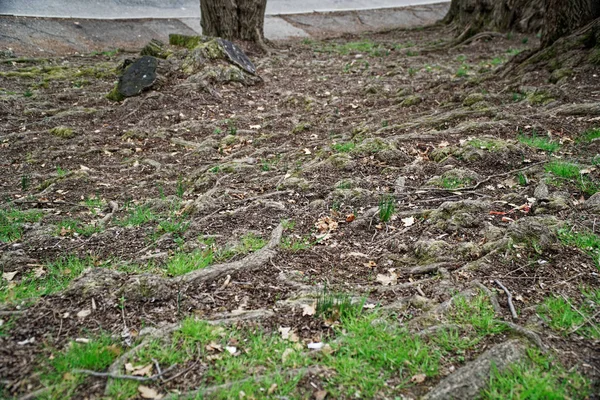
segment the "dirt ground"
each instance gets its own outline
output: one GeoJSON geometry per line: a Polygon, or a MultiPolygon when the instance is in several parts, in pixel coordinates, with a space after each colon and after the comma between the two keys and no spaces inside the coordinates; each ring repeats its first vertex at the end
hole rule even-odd
{"type": "MultiPolygon", "coordinates": [[[[568,69],[550,65],[500,76],[510,57],[539,45],[537,37],[514,34],[488,38],[448,49],[428,50],[450,37],[443,27],[330,39],[277,43],[269,56],[248,51],[263,81],[251,86],[215,83],[208,89],[190,85],[185,75],[174,75],[155,89],[117,103],[107,99],[123,60],[137,56],[121,52],[29,60],[24,54],[0,60],[0,197],[5,235],[0,243],[2,273],[0,356],[0,387],[8,399],[44,388],[44,363],[73,340],[107,333],[118,338],[124,348],[140,341],[144,330],[169,327],[192,315],[203,320],[229,320],[241,326],[257,326],[276,334],[288,326],[305,343],[336,339],[335,324],[306,312],[307,301],[325,290],[361,298],[415,333],[425,327],[433,309],[466,290],[478,288],[499,301],[496,317],[534,331],[567,369],[587,378],[596,389],[600,370],[600,305],[581,293],[599,290],[598,241],[580,245],[578,233],[594,236],[600,202],[593,195],[600,187],[600,142],[584,135],[600,127],[600,67],[588,63],[568,69]],[[584,316],[583,325],[562,331],[544,317],[544,303],[563,298],[584,316]],[[175,272],[173,258],[197,253],[230,248],[213,259],[224,269],[213,273],[175,272]],[[548,166],[568,162],[579,168],[573,176],[548,166]],[[496,280],[510,292],[519,318],[511,317],[507,296],[496,280]]],[[[203,384],[203,364],[191,365],[184,375],[159,386],[164,393],[191,390],[203,384]]],[[[387,389],[378,398],[419,398],[443,379],[443,373],[399,390],[387,389]]],[[[519,334],[507,332],[488,336],[453,365],[462,366],[493,346],[519,334]]],[[[86,377],[71,398],[104,398],[105,378],[86,377]]],[[[298,383],[299,398],[313,396],[311,381],[324,388],[328,374],[310,374],[298,383]]]]}

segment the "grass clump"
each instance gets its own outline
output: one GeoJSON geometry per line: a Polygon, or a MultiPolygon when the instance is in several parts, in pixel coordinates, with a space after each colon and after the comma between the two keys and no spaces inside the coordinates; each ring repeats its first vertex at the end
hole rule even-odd
{"type": "Polygon", "coordinates": [[[452,310],[450,314],[450,319],[454,322],[460,325],[466,324],[472,326],[477,333],[482,336],[503,332],[506,328],[500,321],[495,320],[495,312],[488,297],[482,293],[480,293],[471,299],[461,296],[457,296],[454,300],[452,306],[452,310]]]}
{"type": "Polygon", "coordinates": [[[27,299],[32,299],[53,294],[64,290],[72,280],[79,276],[85,269],[94,266],[92,259],[82,259],[72,256],[60,259],[29,272],[16,283],[11,283],[8,288],[0,291],[0,302],[15,301],[27,299]]]}
{"type": "Polygon", "coordinates": [[[591,195],[599,191],[600,189],[599,185],[588,176],[583,173],[583,168],[577,164],[565,161],[553,161],[545,165],[545,170],[562,179],[570,181],[577,186],[577,188],[582,192],[591,195]]]}
{"type": "Polygon", "coordinates": [[[363,40],[361,41],[350,42],[342,44],[332,44],[324,46],[315,50],[316,52],[335,53],[343,55],[362,53],[367,54],[371,56],[380,57],[389,55],[390,51],[381,45],[370,40],[363,40]]]}
{"type": "Polygon", "coordinates": [[[596,314],[600,308],[600,289],[585,289],[582,291],[583,299],[582,304],[578,307],[565,297],[548,297],[538,308],[538,312],[550,327],[555,330],[566,336],[576,333],[587,338],[596,339],[600,338],[600,326],[593,321],[592,316],[596,314]]]}
{"type": "Polygon", "coordinates": [[[146,205],[138,205],[133,207],[128,210],[128,215],[124,218],[119,220],[118,219],[116,223],[121,226],[139,226],[144,224],[148,222],[154,221],[159,217],[146,205]]]}
{"type": "Polygon", "coordinates": [[[74,129],[62,126],[52,128],[48,132],[55,136],[60,138],[67,139],[73,138],[75,135],[74,129]]]}
{"type": "Polygon", "coordinates": [[[390,221],[392,216],[395,212],[395,198],[389,195],[388,196],[384,196],[380,199],[379,204],[379,208],[378,212],[380,221],[385,223],[390,221]]]}
{"type": "Polygon", "coordinates": [[[336,143],[332,145],[332,148],[335,153],[348,153],[352,151],[356,146],[354,142],[346,142],[344,143],[336,143]]]}
{"type": "Polygon", "coordinates": [[[23,225],[27,223],[34,223],[39,221],[43,217],[43,213],[37,210],[31,211],[23,211],[15,209],[0,209],[0,242],[8,243],[21,239],[23,232],[23,225]]]}
{"type": "Polygon", "coordinates": [[[590,382],[575,371],[566,371],[560,364],[549,357],[541,354],[538,350],[528,350],[528,356],[526,360],[513,364],[501,373],[494,368],[491,375],[490,382],[487,388],[483,390],[479,398],[483,400],[528,399],[536,400],[549,399],[563,399],[586,398],[590,393],[590,382]]]}
{"type": "Polygon", "coordinates": [[[521,133],[518,138],[519,142],[520,142],[530,147],[534,148],[551,153],[555,152],[560,148],[560,144],[558,142],[552,141],[549,137],[545,136],[539,136],[534,132],[532,136],[527,136],[521,133]]]}
{"type": "Polygon", "coordinates": [[[600,138],[600,128],[592,128],[582,133],[579,137],[577,141],[578,142],[584,142],[588,143],[600,138]]]}
{"type": "Polygon", "coordinates": [[[439,186],[446,189],[456,189],[468,186],[473,183],[473,180],[466,178],[462,178],[458,177],[448,176],[449,177],[444,177],[439,181],[439,186]]]}
{"type": "Polygon", "coordinates": [[[51,387],[51,392],[49,398],[59,398],[64,396],[69,399],[78,384],[82,383],[87,375],[72,373],[76,369],[84,369],[98,371],[103,371],[107,369],[121,353],[122,349],[107,335],[104,335],[87,343],[71,342],[65,351],[55,354],[53,358],[45,365],[45,370],[41,377],[43,382],[46,387],[51,387]]]}
{"type": "Polygon", "coordinates": [[[588,231],[579,232],[567,227],[565,227],[558,230],[557,233],[560,240],[566,245],[573,246],[582,250],[590,256],[594,261],[597,267],[600,268],[600,236],[588,231]]]}
{"type": "Polygon", "coordinates": [[[365,299],[363,299],[355,303],[349,294],[330,292],[325,288],[318,298],[316,304],[316,316],[321,317],[327,320],[332,321],[345,320],[351,318],[358,318],[361,314],[365,299]]]}
{"type": "Polygon", "coordinates": [[[476,138],[469,141],[468,144],[469,145],[476,148],[483,149],[493,152],[506,148],[506,143],[501,140],[476,138]]]}
{"type": "Polygon", "coordinates": [[[101,231],[103,227],[90,224],[85,224],[79,221],[70,219],[67,219],[62,221],[57,224],[56,234],[60,236],[81,236],[88,237],[92,235],[101,231]]]}

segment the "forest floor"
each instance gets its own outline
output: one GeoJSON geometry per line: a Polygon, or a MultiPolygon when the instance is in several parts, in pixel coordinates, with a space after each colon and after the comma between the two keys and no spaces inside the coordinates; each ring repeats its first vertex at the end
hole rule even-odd
{"type": "Polygon", "coordinates": [[[210,90],[195,90],[183,79],[173,78],[157,89],[118,103],[105,98],[117,78],[116,67],[136,55],[119,52],[55,58],[0,58],[0,247],[2,274],[0,294],[0,398],[82,399],[177,398],[486,398],[589,398],[600,391],[600,238],[595,231],[600,206],[600,90],[600,67],[589,64],[574,69],[544,68],[504,78],[498,72],[513,55],[539,45],[537,37],[512,34],[436,51],[422,51],[452,37],[441,27],[320,41],[310,40],[276,44],[273,55],[251,55],[263,80],[256,86],[216,85],[210,90]]]}

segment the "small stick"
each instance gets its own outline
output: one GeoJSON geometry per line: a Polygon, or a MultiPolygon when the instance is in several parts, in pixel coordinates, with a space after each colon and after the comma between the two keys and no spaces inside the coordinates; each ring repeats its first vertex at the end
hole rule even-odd
{"type": "Polygon", "coordinates": [[[506,294],[507,295],[509,308],[513,319],[517,319],[518,315],[515,309],[514,305],[512,301],[512,295],[510,291],[498,280],[494,280],[494,281],[506,294]]]}
{"type": "Polygon", "coordinates": [[[96,377],[101,377],[115,379],[119,379],[139,381],[139,382],[154,381],[161,377],[166,373],[175,367],[178,364],[175,364],[158,374],[148,377],[128,375],[115,374],[111,373],[98,372],[90,370],[82,369],[75,369],[71,372],[85,374],[96,377]]]}
{"type": "Polygon", "coordinates": [[[600,316],[600,311],[596,313],[588,319],[586,319],[584,323],[576,327],[568,333],[571,334],[572,334],[576,332],[581,328],[588,324],[589,323],[595,330],[596,328],[594,324],[593,325],[593,321],[599,314],[600,316]]]}

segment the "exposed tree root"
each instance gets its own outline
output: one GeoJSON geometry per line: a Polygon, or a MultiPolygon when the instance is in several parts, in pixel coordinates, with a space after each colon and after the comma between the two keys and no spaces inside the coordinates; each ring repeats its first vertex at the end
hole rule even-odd
{"type": "Polygon", "coordinates": [[[520,325],[511,322],[505,321],[498,321],[505,325],[513,331],[524,336],[537,346],[542,352],[547,352],[548,348],[543,342],[538,334],[520,325]]]}
{"type": "Polygon", "coordinates": [[[377,130],[375,134],[381,134],[389,131],[409,129],[415,129],[424,126],[438,126],[443,124],[452,122],[456,120],[466,118],[493,117],[497,114],[495,110],[490,109],[486,110],[480,110],[458,109],[459,110],[454,110],[438,115],[431,115],[420,118],[408,123],[387,126],[377,130]]]}
{"type": "Polygon", "coordinates": [[[309,374],[316,375],[325,372],[325,368],[318,366],[313,366],[305,368],[293,369],[288,370],[265,375],[251,377],[240,380],[219,385],[211,386],[181,394],[171,394],[162,399],[167,400],[198,398],[200,395],[200,399],[218,392],[227,390],[237,385],[249,382],[258,382],[273,378],[280,375],[284,375],[288,378],[296,377],[296,376],[309,374]]]}

